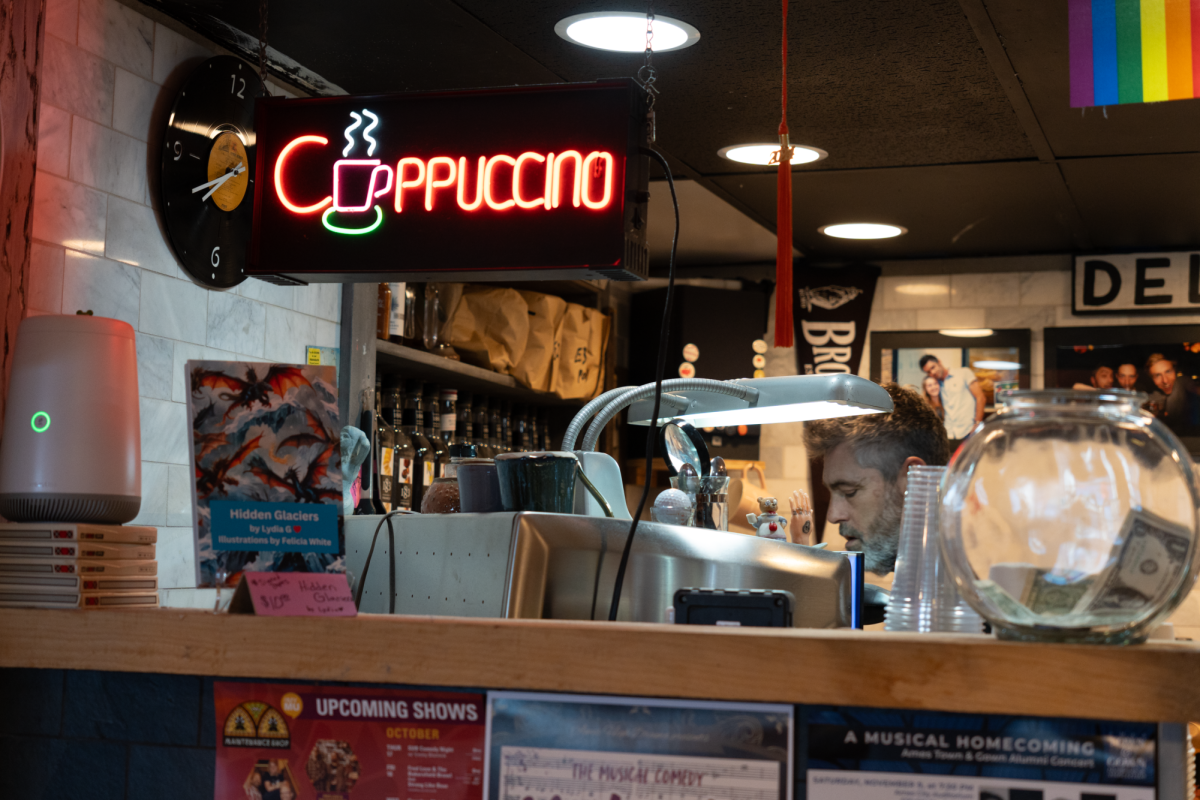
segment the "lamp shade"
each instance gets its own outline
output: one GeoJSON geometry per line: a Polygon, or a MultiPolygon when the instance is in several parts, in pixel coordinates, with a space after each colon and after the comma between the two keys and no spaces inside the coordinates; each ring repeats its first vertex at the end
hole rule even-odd
{"type": "MultiPolygon", "coordinates": [[[[663,393],[658,420],[660,424],[675,418],[682,418],[697,427],[716,427],[734,425],[756,425],[813,420],[876,413],[886,413],[894,410],[891,398],[880,385],[856,376],[839,373],[830,375],[785,376],[731,381],[726,382],[753,390],[744,398],[702,391],[663,393]]],[[[653,397],[631,404],[628,413],[629,424],[649,425],[653,407],[653,397]]]]}

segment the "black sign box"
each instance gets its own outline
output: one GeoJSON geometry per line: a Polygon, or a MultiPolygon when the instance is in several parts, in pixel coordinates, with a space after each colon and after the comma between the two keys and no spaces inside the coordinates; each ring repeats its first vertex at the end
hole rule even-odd
{"type": "Polygon", "coordinates": [[[256,119],[258,153],[254,183],[254,228],[247,275],[313,282],[584,279],[642,280],[647,276],[648,258],[645,244],[648,158],[638,152],[644,138],[644,91],[630,78],[587,83],[444,92],[301,99],[265,98],[258,101],[256,119]]]}

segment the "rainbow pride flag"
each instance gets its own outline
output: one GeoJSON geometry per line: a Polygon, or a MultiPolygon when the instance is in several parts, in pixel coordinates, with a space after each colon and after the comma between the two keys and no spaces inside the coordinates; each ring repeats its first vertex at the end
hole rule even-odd
{"type": "Polygon", "coordinates": [[[1163,101],[1200,97],[1200,0],[1069,0],[1070,101],[1072,108],[1163,101]]]}

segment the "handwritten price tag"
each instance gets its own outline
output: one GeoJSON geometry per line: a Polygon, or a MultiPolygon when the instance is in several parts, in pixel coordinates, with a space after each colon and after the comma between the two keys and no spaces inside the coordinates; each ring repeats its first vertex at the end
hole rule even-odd
{"type": "Polygon", "coordinates": [[[357,612],[346,576],[342,574],[285,573],[250,572],[244,574],[245,585],[249,592],[256,614],[262,616],[355,616],[357,612]]]}

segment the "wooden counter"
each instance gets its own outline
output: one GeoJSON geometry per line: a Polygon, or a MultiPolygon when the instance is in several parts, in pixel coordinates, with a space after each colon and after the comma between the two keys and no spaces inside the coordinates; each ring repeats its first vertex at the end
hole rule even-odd
{"type": "Polygon", "coordinates": [[[353,619],[264,618],[186,610],[79,611],[0,609],[0,666],[168,673],[245,678],[284,678],[798,703],[830,704],[1145,721],[1200,720],[1200,648],[1190,643],[1158,643],[1132,647],[1014,644],[987,637],[800,630],[738,629],[684,626],[362,615],[353,619]]]}

